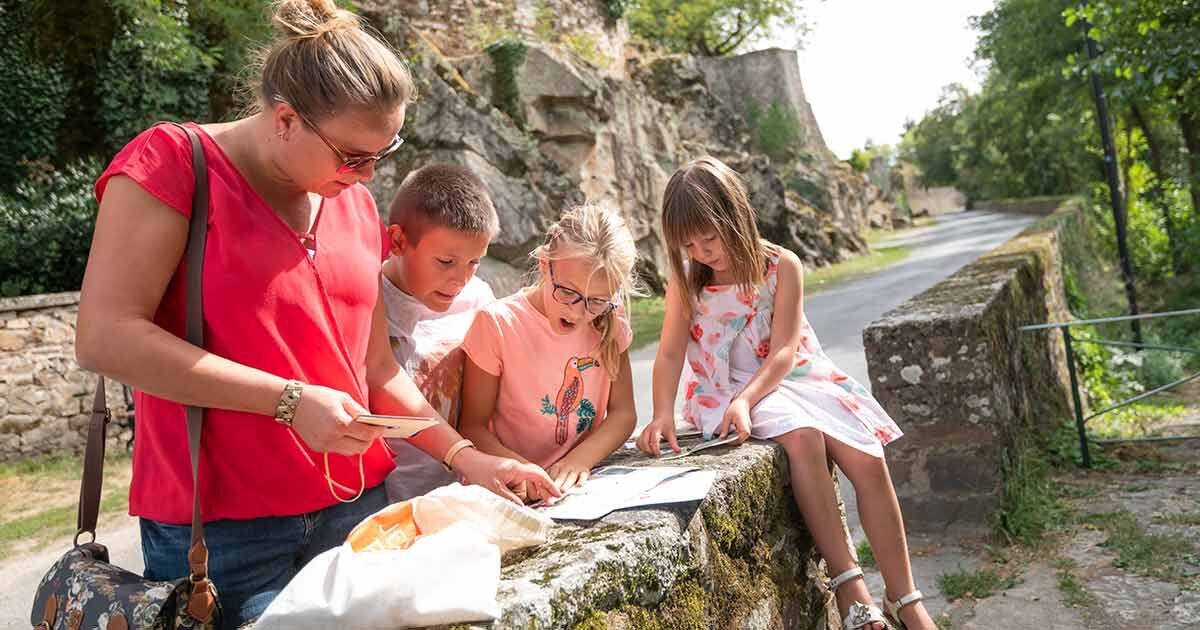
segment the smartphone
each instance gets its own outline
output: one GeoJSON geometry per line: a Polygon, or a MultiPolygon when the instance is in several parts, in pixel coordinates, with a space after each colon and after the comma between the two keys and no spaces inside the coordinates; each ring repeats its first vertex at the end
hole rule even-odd
{"type": "Polygon", "coordinates": [[[430,417],[396,416],[373,414],[361,414],[354,420],[364,423],[388,428],[384,433],[384,437],[404,439],[409,438],[426,429],[439,423],[438,419],[430,417]]]}

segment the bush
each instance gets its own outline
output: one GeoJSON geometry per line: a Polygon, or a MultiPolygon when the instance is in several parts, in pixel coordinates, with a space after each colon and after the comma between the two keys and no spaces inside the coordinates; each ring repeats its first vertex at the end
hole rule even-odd
{"type": "Polygon", "coordinates": [[[756,146],[774,160],[786,160],[796,154],[803,139],[801,126],[795,111],[788,105],[775,99],[764,113],[755,101],[751,100],[747,105],[747,119],[752,129],[756,146]]]}
{"type": "Polygon", "coordinates": [[[519,126],[523,128],[525,123],[520,107],[519,90],[517,83],[517,71],[524,62],[527,50],[526,44],[519,39],[506,37],[489,44],[484,50],[491,58],[495,69],[493,80],[493,99],[498,109],[508,115],[519,126]]]}
{"type": "Polygon", "coordinates": [[[189,30],[187,4],[170,0],[115,0],[113,4],[119,15],[119,27],[105,61],[98,70],[97,94],[99,101],[98,117],[105,130],[105,145],[114,152],[144,129],[161,120],[203,120],[208,118],[208,91],[216,60],[208,52],[203,38],[189,30]]]}
{"type": "Polygon", "coordinates": [[[6,43],[0,50],[0,67],[4,68],[4,80],[0,82],[0,100],[5,104],[0,110],[0,153],[4,158],[0,165],[0,189],[8,189],[22,179],[28,170],[26,163],[55,155],[56,133],[66,114],[66,105],[69,83],[63,72],[61,63],[39,59],[30,30],[30,2],[15,2],[0,5],[0,39],[6,43]]]}
{"type": "Polygon", "coordinates": [[[36,173],[16,186],[12,193],[0,194],[0,297],[75,290],[80,288],[96,217],[97,207],[92,191],[93,185],[104,167],[98,159],[90,158],[68,166],[61,170],[36,173]]]}

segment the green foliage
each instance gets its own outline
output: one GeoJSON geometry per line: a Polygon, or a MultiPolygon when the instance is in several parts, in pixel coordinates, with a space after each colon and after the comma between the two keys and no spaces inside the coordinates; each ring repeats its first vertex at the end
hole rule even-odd
{"type": "Polygon", "coordinates": [[[542,404],[541,413],[553,416],[557,416],[557,410],[553,402],[548,395],[544,395],[541,404],[542,404]]]}
{"type": "Polygon", "coordinates": [[[17,185],[11,193],[0,195],[0,295],[9,296],[62,291],[78,290],[81,283],[96,215],[97,207],[92,192],[92,186],[103,168],[99,160],[89,159],[57,171],[39,173],[17,185]]]}
{"type": "Polygon", "coordinates": [[[861,541],[856,547],[856,554],[858,557],[859,565],[868,568],[875,568],[877,564],[873,551],[870,545],[867,541],[861,541]]]}
{"type": "Polygon", "coordinates": [[[0,5],[0,37],[6,44],[0,48],[0,66],[5,69],[5,80],[0,82],[0,98],[5,104],[0,110],[0,155],[5,156],[0,166],[0,189],[10,188],[29,171],[27,162],[45,159],[55,154],[56,132],[66,113],[66,102],[69,86],[60,61],[44,59],[39,55],[29,29],[32,9],[30,2],[16,2],[9,5],[0,5]]]}
{"type": "Polygon", "coordinates": [[[1017,541],[1029,545],[1040,541],[1044,534],[1061,526],[1064,520],[1065,512],[1049,474],[1049,466],[1040,452],[1031,446],[1018,443],[1016,447],[1003,453],[1004,492],[997,527],[998,532],[1011,541],[1017,541]]]}
{"type": "Polygon", "coordinates": [[[610,68],[612,61],[600,49],[595,38],[586,32],[569,34],[563,38],[563,44],[577,56],[594,66],[603,69],[610,68]]]}
{"type": "Polygon", "coordinates": [[[660,335],[665,314],[665,298],[661,296],[652,296],[632,300],[630,318],[633,331],[633,341],[628,351],[632,351],[652,343],[658,342],[660,335]]]}
{"type": "Polygon", "coordinates": [[[209,107],[212,120],[227,120],[237,116],[244,104],[238,96],[251,97],[244,91],[249,79],[258,78],[252,73],[255,69],[255,51],[269,42],[272,30],[268,9],[269,5],[265,0],[205,0],[190,3],[189,23],[201,41],[209,43],[207,51],[215,61],[209,92],[209,107]]]}
{"type": "Polygon", "coordinates": [[[869,180],[887,196],[892,189],[891,170],[896,163],[897,153],[895,148],[890,145],[875,145],[872,140],[868,139],[863,147],[852,150],[851,156],[847,161],[855,171],[867,175],[869,180]],[[880,163],[887,168],[872,171],[871,167],[873,162],[880,163]]]}
{"type": "Polygon", "coordinates": [[[1088,591],[1081,586],[1074,572],[1076,565],[1074,561],[1068,558],[1059,557],[1054,560],[1053,564],[1056,570],[1057,586],[1063,598],[1063,603],[1068,607],[1075,607],[1084,606],[1092,603],[1093,599],[1088,591]]]}
{"type": "Polygon", "coordinates": [[[498,109],[506,113],[520,126],[524,127],[524,117],[520,107],[516,73],[524,61],[527,50],[526,44],[518,39],[506,37],[489,44],[484,51],[491,57],[495,69],[493,81],[493,99],[498,109]]]}
{"type": "Polygon", "coordinates": [[[793,172],[785,181],[786,188],[796,193],[812,206],[827,212],[832,210],[827,192],[822,185],[803,176],[799,173],[793,172]]]}
{"type": "Polygon", "coordinates": [[[604,12],[607,18],[613,20],[617,20],[624,16],[629,0],[603,0],[604,12]]]}
{"type": "Polygon", "coordinates": [[[105,140],[110,150],[116,151],[138,133],[160,120],[206,120],[208,113],[208,90],[216,60],[200,46],[204,41],[189,29],[187,4],[173,0],[114,0],[120,24],[106,60],[99,69],[97,92],[100,102],[98,117],[105,129],[105,140]]]}
{"type": "Polygon", "coordinates": [[[908,129],[902,146],[904,157],[918,165],[926,185],[954,185],[974,200],[1072,193],[1079,190],[1100,171],[1093,111],[1087,83],[1064,75],[1068,55],[1077,51],[1081,43],[1079,33],[1063,24],[1060,13],[1075,0],[999,0],[993,9],[973,22],[981,34],[975,56],[990,69],[979,94],[970,94],[959,85],[948,86],[936,108],[908,129]]]}
{"type": "Polygon", "coordinates": [[[855,148],[857,149],[852,150],[851,156],[847,161],[856,172],[863,173],[867,171],[870,165],[871,156],[867,151],[855,148]]]}
{"type": "Polygon", "coordinates": [[[764,113],[757,101],[751,100],[747,103],[747,118],[753,132],[756,146],[774,160],[786,160],[796,155],[803,140],[803,129],[796,113],[792,107],[775,98],[764,113]]]}
{"type": "Polygon", "coordinates": [[[983,599],[992,595],[996,590],[1007,588],[1011,585],[1011,581],[1003,579],[994,571],[990,569],[984,569],[976,571],[968,571],[963,568],[956,571],[950,571],[938,576],[937,585],[942,594],[950,601],[965,598],[983,599]]]}
{"type": "Polygon", "coordinates": [[[596,417],[596,411],[594,405],[590,399],[585,398],[581,401],[577,411],[578,421],[576,429],[577,434],[586,432],[592,427],[596,417]]]}
{"type": "Polygon", "coordinates": [[[1123,511],[1093,514],[1082,518],[1084,523],[1100,527],[1107,531],[1109,536],[1100,546],[1116,552],[1117,556],[1113,563],[1113,567],[1129,569],[1146,576],[1169,580],[1176,579],[1182,576],[1180,558],[1192,550],[1192,545],[1187,539],[1177,534],[1148,534],[1131,512],[1123,511]]]}
{"type": "Polygon", "coordinates": [[[628,0],[625,14],[633,34],[676,53],[693,53],[708,56],[723,56],[735,52],[745,43],[778,27],[801,27],[805,0],[628,0]]]}
{"type": "Polygon", "coordinates": [[[542,41],[551,42],[557,38],[557,34],[555,20],[555,10],[544,0],[542,0],[537,6],[535,14],[534,33],[537,38],[542,41]]]}
{"type": "Polygon", "coordinates": [[[488,47],[503,40],[519,40],[520,37],[511,21],[489,19],[480,14],[472,2],[467,19],[466,32],[469,40],[475,49],[486,51],[488,47]]]}

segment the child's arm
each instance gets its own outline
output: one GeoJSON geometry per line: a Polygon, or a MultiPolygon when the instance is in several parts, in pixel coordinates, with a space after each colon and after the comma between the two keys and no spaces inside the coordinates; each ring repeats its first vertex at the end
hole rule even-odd
{"type": "Polygon", "coordinates": [[[631,368],[628,352],[623,352],[620,359],[621,363],[618,379],[613,382],[610,390],[605,419],[597,426],[588,431],[582,440],[557,462],[548,468],[547,472],[562,491],[587,481],[590,469],[615,451],[628,439],[636,425],[636,417],[631,368]]]}
{"type": "Polygon", "coordinates": [[[743,390],[731,401],[717,433],[724,438],[731,426],[738,432],[742,442],[750,436],[750,423],[749,410],[767,394],[777,388],[784,378],[794,366],[796,352],[801,336],[803,281],[802,265],[794,253],[781,248],[770,340],[770,351],[743,390]]]}
{"type": "MultiPolygon", "coordinates": [[[[409,415],[414,414],[438,418],[439,414],[429,404],[406,372],[400,368],[391,350],[387,335],[385,307],[381,298],[376,305],[372,321],[372,330],[368,345],[367,378],[371,410],[388,414],[409,415]]],[[[447,464],[463,476],[465,483],[478,484],[497,494],[519,503],[521,499],[512,489],[554,496],[559,494],[557,487],[541,468],[519,459],[493,455],[477,447],[461,449],[447,464]]],[[[462,435],[443,420],[436,426],[422,431],[408,441],[435,459],[441,461],[452,446],[462,439],[462,435]]]]}
{"type": "Polygon", "coordinates": [[[499,390],[500,376],[491,374],[481,368],[469,357],[465,357],[462,390],[462,404],[459,431],[466,438],[472,440],[476,447],[486,453],[515,459],[522,462],[529,463],[527,459],[502,444],[489,427],[489,422],[494,412],[499,390]]]}
{"type": "Polygon", "coordinates": [[[653,368],[653,420],[642,432],[638,440],[638,446],[644,452],[657,456],[661,454],[660,437],[665,437],[671,448],[676,452],[680,450],[676,441],[674,409],[682,367],[686,353],[689,322],[685,314],[683,279],[673,278],[667,286],[665,312],[659,345],[653,368]]]}

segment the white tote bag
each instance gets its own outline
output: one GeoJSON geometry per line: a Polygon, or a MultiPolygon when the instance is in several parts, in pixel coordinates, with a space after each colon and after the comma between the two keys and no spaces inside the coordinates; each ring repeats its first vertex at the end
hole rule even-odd
{"type": "Polygon", "coordinates": [[[480,487],[452,484],[411,500],[413,517],[421,533],[409,548],[355,552],[348,543],[320,554],[301,570],[271,604],[253,628],[257,630],[312,630],[332,628],[390,629],[493,620],[501,614],[496,600],[502,552],[545,542],[552,521],[527,508],[515,505],[480,487]]]}

